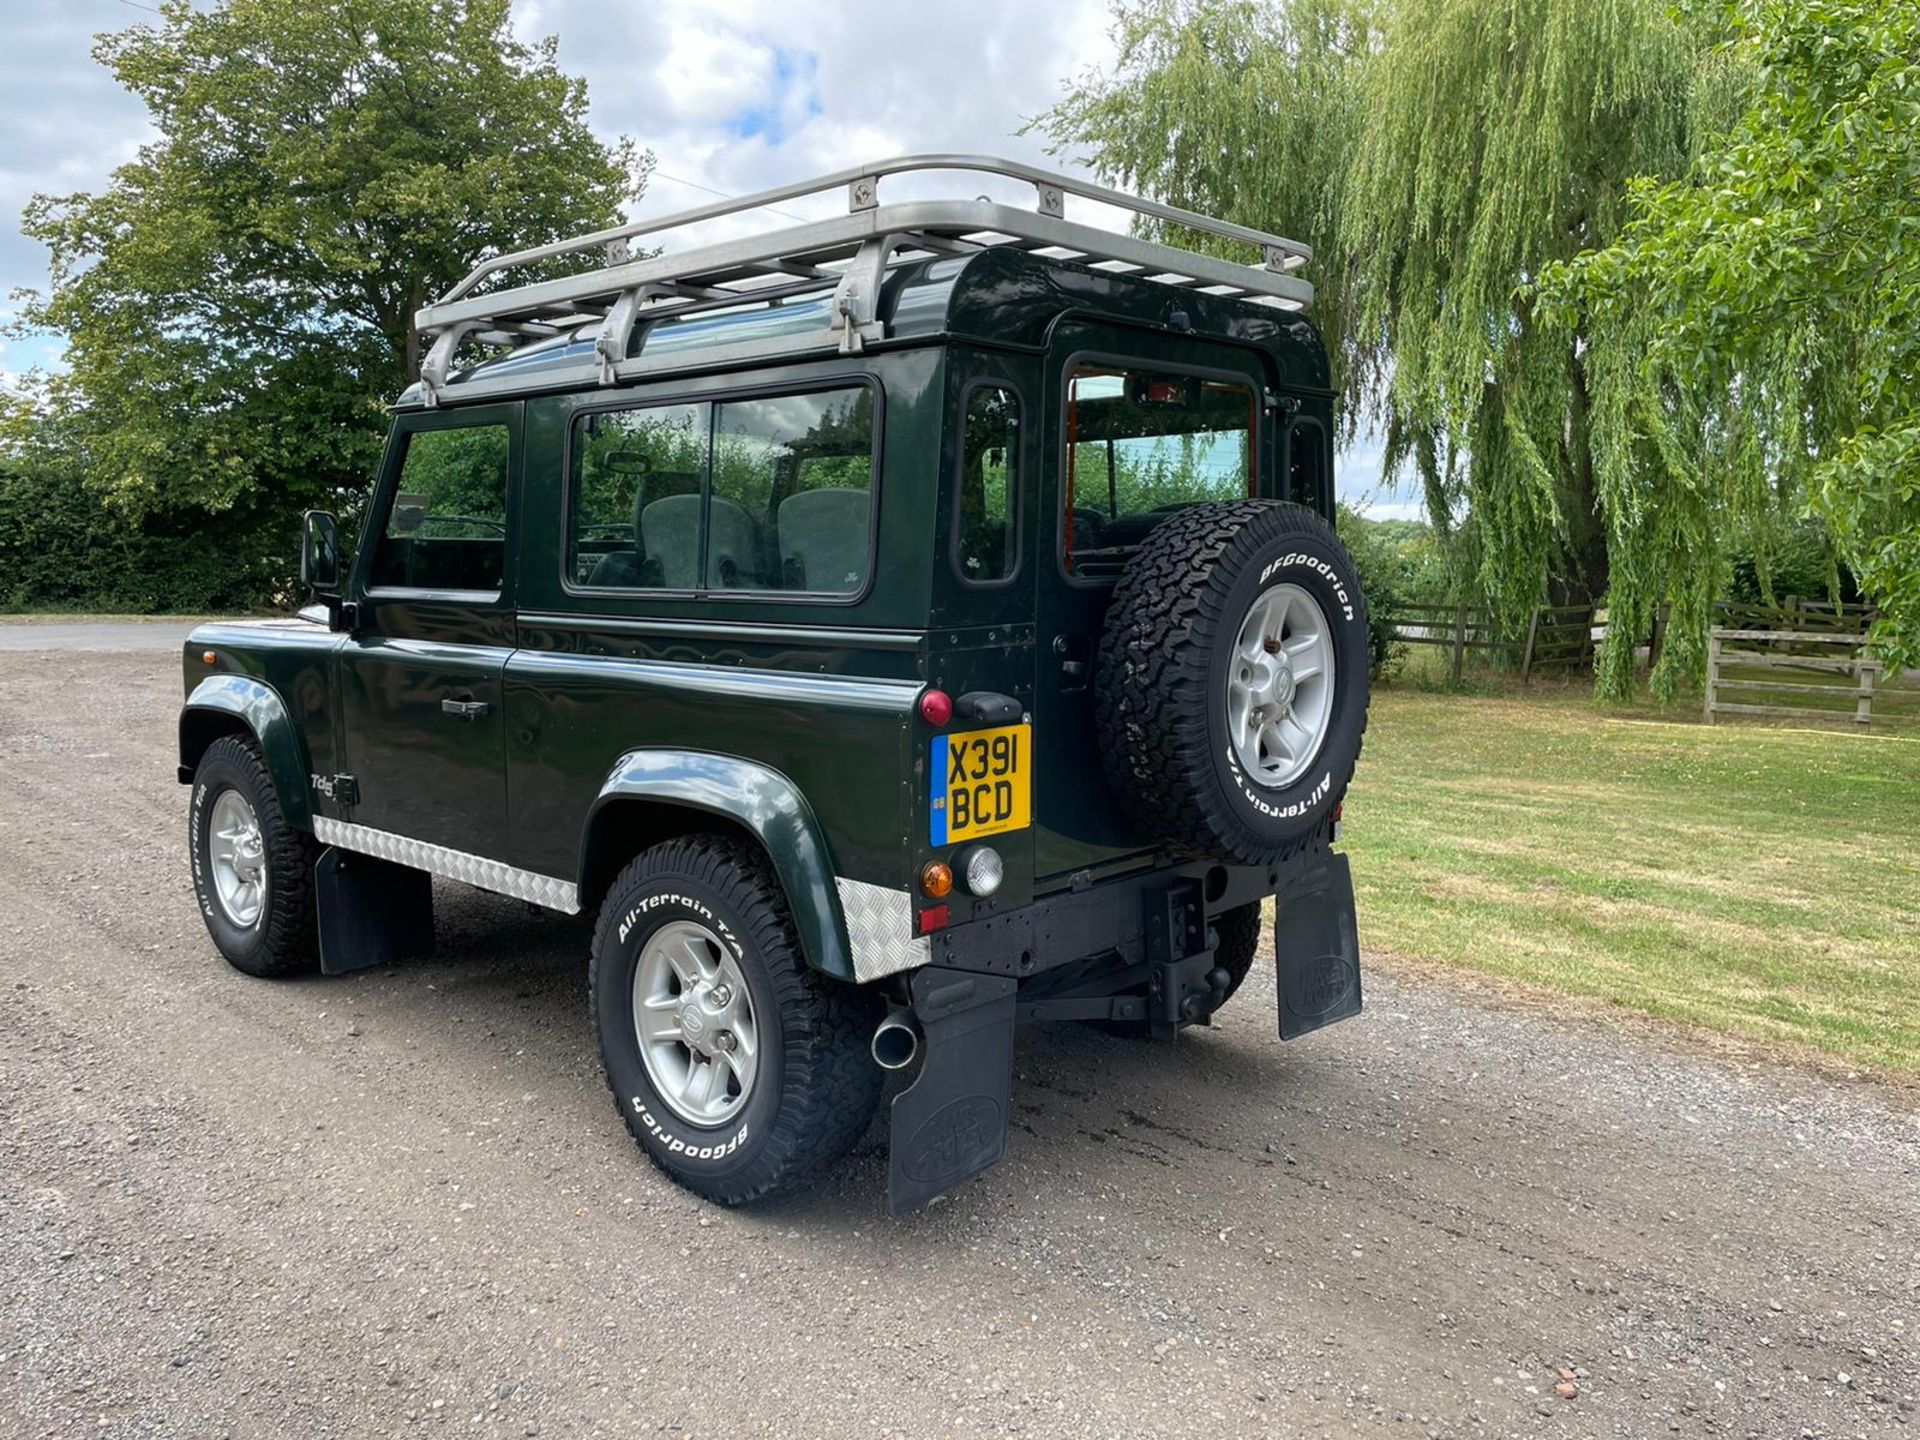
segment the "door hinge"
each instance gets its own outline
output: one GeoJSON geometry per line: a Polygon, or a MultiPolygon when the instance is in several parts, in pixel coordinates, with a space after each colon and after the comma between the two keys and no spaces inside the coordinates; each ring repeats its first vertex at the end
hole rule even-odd
{"type": "Polygon", "coordinates": [[[310,776],[311,785],[315,792],[332,802],[346,806],[356,806],[360,800],[357,778],[353,774],[341,773],[325,776],[316,774],[310,776]]]}

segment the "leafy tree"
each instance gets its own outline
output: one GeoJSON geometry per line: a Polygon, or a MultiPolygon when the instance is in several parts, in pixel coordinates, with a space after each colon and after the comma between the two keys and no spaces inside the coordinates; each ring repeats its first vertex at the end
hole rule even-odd
{"type": "Polygon", "coordinates": [[[1209,212],[1314,241],[1315,314],[1338,352],[1347,433],[1365,419],[1385,428],[1390,465],[1409,459],[1421,475],[1436,526],[1465,525],[1449,541],[1489,600],[1514,615],[1545,598],[1599,599],[1612,575],[1610,496],[1597,485],[1590,372],[1594,335],[1540,321],[1528,288],[1544,267],[1615,239],[1626,219],[1626,183],[1635,175],[1678,176],[1737,94],[1739,75],[1656,0],[1123,0],[1116,16],[1122,58],[1114,75],[1087,75],[1040,121],[1060,147],[1085,147],[1103,175],[1209,212]]]}
{"type": "MultiPolygon", "coordinates": [[[[1909,0],[1736,0],[1715,10],[1730,31],[1724,54],[1758,74],[1751,103],[1727,137],[1682,180],[1633,186],[1631,222],[1614,245],[1549,273],[1544,287],[1568,330],[1581,325],[1594,340],[1596,404],[1608,418],[1596,450],[1616,551],[1630,546],[1643,561],[1614,579],[1613,610],[1638,619],[1666,594],[1676,601],[1675,639],[1700,643],[1716,560],[1743,528],[1774,518],[1776,534],[1748,547],[1764,568],[1769,550],[1790,553],[1791,517],[1807,499],[1864,591],[1881,606],[1880,651],[1895,664],[1920,664],[1920,9],[1909,0]]],[[[1603,655],[1603,678],[1619,686],[1626,657],[1603,655]]]]}
{"type": "Polygon", "coordinates": [[[412,313],[484,256],[601,226],[638,195],[651,159],[597,140],[587,126],[585,85],[558,70],[552,38],[527,46],[513,37],[507,0],[226,0],[210,10],[167,0],[161,22],[99,37],[95,56],[147,104],[157,136],[98,193],[34,197],[23,228],[51,248],[51,288],[25,297],[22,326],[66,335],[66,372],[44,380],[34,406],[7,426],[16,449],[30,451],[56,419],[64,456],[99,495],[133,520],[153,514],[226,514],[222,526],[275,520],[292,543],[291,511],[358,492],[378,457],[384,404],[417,374],[421,351],[412,313]]]}

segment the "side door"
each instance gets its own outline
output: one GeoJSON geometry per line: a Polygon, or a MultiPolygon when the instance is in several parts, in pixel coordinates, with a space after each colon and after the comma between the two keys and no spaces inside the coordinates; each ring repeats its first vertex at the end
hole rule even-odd
{"type": "Polygon", "coordinates": [[[1156,845],[1123,818],[1106,784],[1094,709],[1094,670],[1108,602],[1138,543],[1156,524],[1187,504],[1273,494],[1273,426],[1266,407],[1267,373],[1260,353],[1237,345],[1078,321],[1057,327],[1047,358],[1043,487],[1035,601],[1035,887],[1042,892],[1068,885],[1076,874],[1124,864],[1156,845]]]}
{"type": "Polygon", "coordinates": [[[339,653],[342,747],[358,793],[352,822],[407,838],[495,859],[504,858],[506,795],[503,696],[504,666],[514,647],[514,547],[508,543],[521,463],[521,404],[407,414],[397,422],[357,558],[353,591],[360,613],[353,635],[339,653]]]}

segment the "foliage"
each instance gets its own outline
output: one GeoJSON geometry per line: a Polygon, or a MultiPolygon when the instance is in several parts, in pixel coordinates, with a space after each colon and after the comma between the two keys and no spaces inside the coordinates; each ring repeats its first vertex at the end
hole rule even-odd
{"type": "Polygon", "coordinates": [[[373,475],[387,402],[418,370],[414,310],[485,256],[605,224],[637,193],[648,163],[626,142],[607,148],[587,128],[585,85],[557,69],[553,39],[527,46],[513,37],[507,0],[228,0],[210,10],[168,0],[159,22],[99,37],[94,54],[147,106],[157,135],[98,193],[34,197],[22,228],[51,248],[51,287],[24,297],[21,327],[64,334],[67,371],[42,380],[33,405],[10,419],[4,438],[38,470],[57,463],[132,524],[225,528],[252,514],[283,516],[357,494],[373,475]]]}
{"type": "Polygon", "coordinates": [[[1466,532],[1447,536],[1476,590],[1512,619],[1556,589],[1572,598],[1597,598],[1608,585],[1608,536],[1594,484],[1585,336],[1542,329],[1523,294],[1540,267],[1614,238],[1622,222],[1627,179],[1684,170],[1704,115],[1724,109],[1725,67],[1700,63],[1700,42],[1655,0],[1270,0],[1122,0],[1115,19],[1122,57],[1115,76],[1087,75],[1040,121],[1060,147],[1086,147],[1102,174],[1198,209],[1315,240],[1316,315],[1338,348],[1345,434],[1369,418],[1386,430],[1389,466],[1411,460],[1423,479],[1430,514],[1447,530],[1464,513],[1466,532]]]}
{"type": "MultiPolygon", "coordinates": [[[[1180,206],[1228,218],[1249,226],[1326,243],[1338,235],[1348,172],[1366,122],[1359,77],[1378,40],[1377,17],[1388,0],[1116,0],[1112,19],[1119,52],[1114,73],[1089,72],[1070,85],[1066,97],[1037,120],[1057,151],[1083,152],[1098,174],[1180,206]]],[[[1336,376],[1346,355],[1337,343],[1348,331],[1349,265],[1323,248],[1311,271],[1316,288],[1315,314],[1322,330],[1334,339],[1336,376]]],[[[1246,246],[1180,229],[1148,226],[1173,243],[1243,260],[1258,260],[1246,246]]]]}
{"type": "Polygon", "coordinates": [[[1853,605],[1860,601],[1859,589],[1850,570],[1838,564],[1830,534],[1824,525],[1810,519],[1796,523],[1763,525],[1728,548],[1729,573],[1725,594],[1727,599],[1744,604],[1780,605],[1789,597],[1838,600],[1853,605]]]}
{"type": "Polygon", "coordinates": [[[1337,509],[1336,528],[1356,567],[1366,602],[1372,667],[1376,676],[1386,673],[1399,658],[1404,647],[1396,644],[1393,635],[1408,603],[1418,603],[1416,569],[1402,534],[1386,527],[1396,522],[1374,522],[1343,504],[1337,509]]]}
{"type": "Polygon", "coordinates": [[[0,611],[94,610],[142,613],[207,613],[261,608],[283,602],[295,592],[297,540],[289,519],[243,501],[215,524],[191,515],[152,517],[139,524],[104,506],[73,475],[36,465],[0,464],[0,611]]]}
{"type": "MultiPolygon", "coordinates": [[[[1736,0],[1720,11],[1730,34],[1725,53],[1759,75],[1752,102],[1726,140],[1679,182],[1633,186],[1634,219],[1616,245],[1548,274],[1545,287],[1569,328],[1584,324],[1610,362],[1597,374],[1598,403],[1612,419],[1598,451],[1615,541],[1646,556],[1614,589],[1615,612],[1643,616],[1665,588],[1676,598],[1676,635],[1700,633],[1715,542],[1733,518],[1786,514],[1803,494],[1827,524],[1836,548],[1883,614],[1877,635],[1883,656],[1900,665],[1920,664],[1920,10],[1908,0],[1736,0]]],[[[1609,653],[1603,673],[1618,688],[1624,656],[1609,653]]]]}

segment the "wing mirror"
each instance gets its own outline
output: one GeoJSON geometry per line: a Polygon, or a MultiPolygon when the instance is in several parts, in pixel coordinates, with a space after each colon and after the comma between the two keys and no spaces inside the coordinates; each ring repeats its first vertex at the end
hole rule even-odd
{"type": "Polygon", "coordinates": [[[338,522],[330,512],[310,509],[303,514],[300,560],[300,578],[327,607],[330,629],[352,629],[354,607],[342,599],[344,565],[338,522]]]}
{"type": "Polygon", "coordinates": [[[340,592],[342,566],[338,522],[330,512],[310,509],[304,513],[300,562],[300,575],[303,582],[322,598],[337,596],[340,592]]]}

